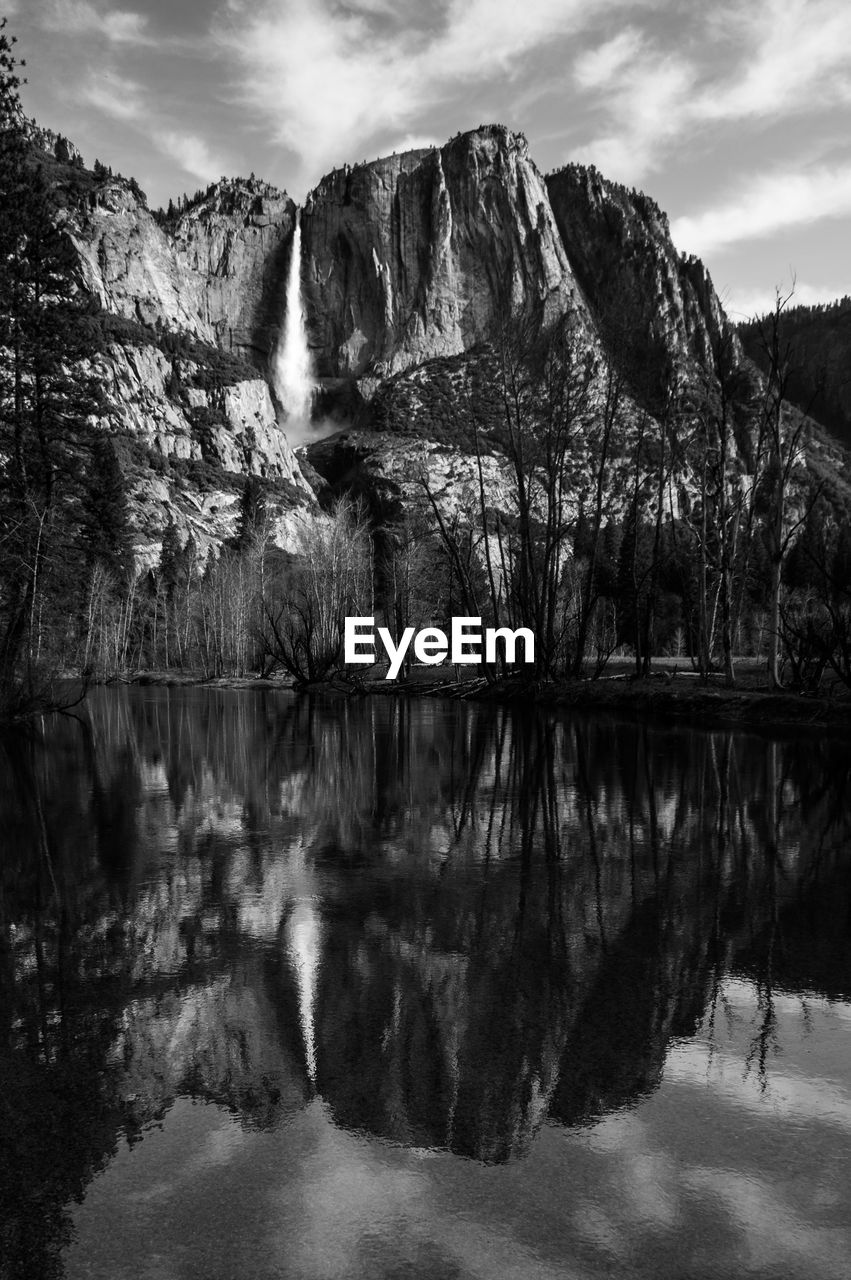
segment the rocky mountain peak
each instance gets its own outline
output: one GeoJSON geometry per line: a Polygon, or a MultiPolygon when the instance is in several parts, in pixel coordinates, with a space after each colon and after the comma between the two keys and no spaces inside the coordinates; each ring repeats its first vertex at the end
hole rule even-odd
{"type": "Polygon", "coordinates": [[[670,228],[668,216],[651,197],[640,190],[606,179],[595,166],[570,163],[546,175],[548,184],[555,183],[560,179],[566,188],[581,193],[587,204],[601,210],[607,206],[618,209],[621,215],[628,224],[639,220],[648,232],[664,237],[670,237],[670,228]]]}
{"type": "Polygon", "coordinates": [[[291,216],[295,207],[287,192],[253,175],[248,178],[223,178],[172,207],[174,216],[169,219],[168,210],[161,220],[166,223],[173,222],[178,232],[184,223],[207,223],[216,218],[244,219],[246,225],[265,226],[284,211],[291,216]]]}
{"type": "Polygon", "coordinates": [[[51,129],[40,126],[35,120],[27,117],[21,112],[19,118],[23,131],[35,149],[45,153],[53,159],[62,164],[70,164],[83,165],[83,157],[78,147],[65,136],[51,129]]]}
{"type": "Polygon", "coordinates": [[[649,196],[604,179],[595,168],[572,164],[546,176],[547,190],[563,244],[599,327],[616,334],[615,340],[628,348],[634,360],[646,359],[651,351],[686,374],[698,367],[713,368],[719,337],[729,328],[721,304],[701,261],[683,257],[672,242],[668,217],[649,196]]]}
{"type": "Polygon", "coordinates": [[[519,310],[545,318],[582,303],[552,212],[544,180],[528,157],[525,139],[501,126],[485,126],[454,138],[440,148],[422,149],[334,172],[322,180],[307,201],[303,215],[304,274],[308,320],[319,377],[379,378],[433,357],[457,354],[489,337],[502,314],[519,310]]]}

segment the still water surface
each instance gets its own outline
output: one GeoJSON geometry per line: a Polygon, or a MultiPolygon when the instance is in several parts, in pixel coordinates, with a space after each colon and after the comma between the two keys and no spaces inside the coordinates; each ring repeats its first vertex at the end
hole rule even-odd
{"type": "Polygon", "coordinates": [[[0,749],[0,1219],[0,1276],[165,1280],[381,1277],[849,1277],[851,1267],[851,752],[827,740],[792,741],[429,701],[306,699],[267,691],[104,689],[91,698],[85,724],[58,718],[0,749]]]}

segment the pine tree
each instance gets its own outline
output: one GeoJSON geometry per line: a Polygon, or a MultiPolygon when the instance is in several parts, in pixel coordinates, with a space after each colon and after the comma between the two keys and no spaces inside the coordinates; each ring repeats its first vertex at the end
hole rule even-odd
{"type": "Polygon", "coordinates": [[[257,476],[249,475],[243,488],[240,500],[239,520],[234,541],[235,548],[240,551],[247,551],[255,541],[261,528],[266,510],[262,484],[257,476]]]}
{"type": "Polygon", "coordinates": [[[117,585],[125,581],[133,566],[132,544],[125,482],[113,441],[106,435],[95,437],[91,452],[91,463],[81,504],[80,541],[87,565],[91,569],[96,562],[102,563],[114,577],[117,585]]]}
{"type": "Polygon", "coordinates": [[[165,588],[166,594],[170,599],[179,583],[181,574],[183,555],[183,550],[177,526],[171,518],[164,531],[159,566],[159,576],[165,588]]]}
{"type": "Polygon", "coordinates": [[[50,670],[51,659],[64,660],[65,637],[62,633],[75,609],[69,599],[80,585],[79,544],[76,525],[85,470],[82,463],[98,404],[92,381],[80,371],[87,331],[82,304],[75,297],[70,270],[70,245],[56,225],[49,189],[28,139],[18,94],[17,62],[4,23],[0,24],[0,548],[0,705],[34,696],[40,669],[50,670]]]}
{"type": "Polygon", "coordinates": [[[621,639],[633,647],[636,659],[636,674],[640,674],[647,645],[648,605],[649,583],[652,555],[652,533],[633,503],[628,511],[618,554],[617,583],[619,632],[621,639]]]}

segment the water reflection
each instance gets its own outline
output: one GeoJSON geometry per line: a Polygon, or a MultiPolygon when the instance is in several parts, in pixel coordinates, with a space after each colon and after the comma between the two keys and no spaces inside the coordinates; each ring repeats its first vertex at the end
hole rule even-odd
{"type": "Polygon", "coordinates": [[[395,701],[307,700],[273,694],[109,689],[93,699],[86,724],[60,719],[6,741],[0,759],[0,821],[5,838],[0,909],[0,1090],[9,1111],[0,1163],[4,1275],[61,1275],[69,1206],[126,1141],[136,1144],[183,1097],[229,1112],[248,1133],[273,1133],[319,1100],[338,1128],[499,1165],[528,1154],[545,1121],[584,1127],[652,1095],[665,1071],[680,1083],[715,1070],[721,1089],[744,1077],[759,1098],[783,1044],[777,1005],[798,991],[841,1001],[851,997],[849,754],[825,741],[781,742],[735,734],[670,731],[606,720],[511,714],[503,709],[395,701]],[[753,993],[729,1056],[731,973],[753,993]]]}

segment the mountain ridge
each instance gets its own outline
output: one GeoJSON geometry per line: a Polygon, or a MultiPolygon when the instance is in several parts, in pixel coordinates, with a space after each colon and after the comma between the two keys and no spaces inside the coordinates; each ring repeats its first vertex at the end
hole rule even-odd
{"type": "MultiPolygon", "coordinates": [[[[657,412],[653,378],[684,387],[716,379],[719,344],[727,337],[735,366],[755,376],[702,262],[675,249],[667,217],[652,198],[608,181],[592,167],[570,165],[544,176],[530,158],[525,137],[497,124],[458,134],[444,144],[334,169],[322,177],[299,208],[286,192],[260,179],[222,179],[169,213],[150,212],[136,182],[102,172],[59,213],[78,259],[79,284],[101,310],[134,323],[141,346],[162,347],[163,334],[180,333],[248,362],[257,378],[241,378],[249,415],[224,413],[222,395],[190,405],[176,362],[158,372],[142,437],[168,470],[184,457],[220,470],[224,495],[249,473],[287,482],[304,512],[318,511],[314,491],[301,474],[277,400],[272,364],[284,321],[285,285],[297,212],[302,218],[302,281],[308,336],[320,389],[319,404],[338,426],[385,430],[385,453],[410,453],[410,423],[405,421],[406,446],[384,411],[389,387],[416,375],[418,401],[435,402],[428,383],[441,360],[468,361],[509,320],[525,319],[539,330],[567,316],[601,387],[612,361],[625,363],[632,416],[657,412]],[[152,424],[174,420],[183,417],[179,430],[155,430],[152,424]]],[[[458,407],[448,403],[438,430],[422,414],[415,420],[441,444],[441,481],[451,472],[458,407]]],[[[166,474],[169,495],[159,503],[162,523],[173,520],[189,535],[188,503],[166,474]]],[[[111,416],[113,426],[139,438],[139,419],[117,391],[111,416]]],[[[340,472],[327,441],[307,452],[324,481],[340,472]]],[[[56,166],[80,169],[79,153],[54,145],[56,166]]],[[[203,541],[213,547],[227,536],[228,522],[216,522],[203,541]]],[[[137,498],[149,487],[142,467],[136,470],[137,498]]],[[[110,384],[128,385],[119,369],[110,384]]],[[[394,474],[405,467],[385,458],[394,474]]],[[[103,356],[121,366],[123,355],[103,356]]]]}

